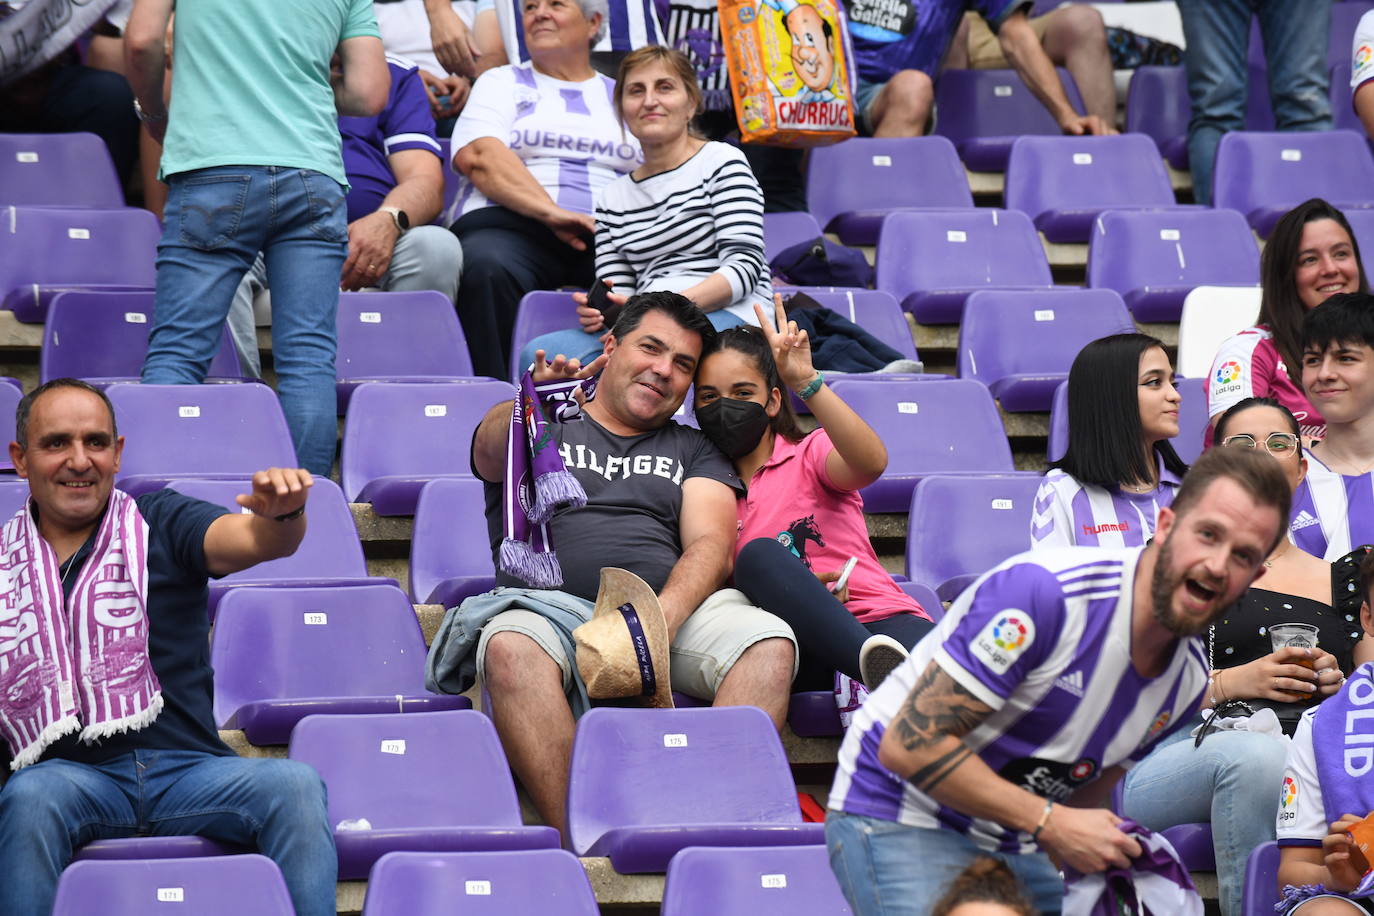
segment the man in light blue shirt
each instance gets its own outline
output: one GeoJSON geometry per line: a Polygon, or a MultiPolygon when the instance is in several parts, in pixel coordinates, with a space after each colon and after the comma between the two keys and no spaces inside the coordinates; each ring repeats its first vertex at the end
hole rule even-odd
{"type": "Polygon", "coordinates": [[[300,464],[315,474],[329,473],[336,436],[334,385],[335,321],[340,274],[347,252],[346,183],[336,116],[373,116],[388,99],[389,76],[371,0],[198,0],[177,10],[173,51],[175,62],[170,109],[163,104],[165,37],[175,0],[137,0],[125,33],[127,69],[141,120],[164,145],[161,174],[170,185],[159,252],[155,317],[142,379],[145,383],[190,384],[202,382],[217,346],[233,293],[259,250],[263,252],[275,301],[273,339],[279,394],[300,464]]]}

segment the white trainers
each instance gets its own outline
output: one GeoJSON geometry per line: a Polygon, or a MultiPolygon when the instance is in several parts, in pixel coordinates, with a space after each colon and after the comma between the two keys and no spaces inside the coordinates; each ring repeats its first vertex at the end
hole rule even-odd
{"type": "Polygon", "coordinates": [[[862,645],[859,657],[859,666],[863,682],[869,691],[875,691],[882,682],[892,671],[906,660],[909,654],[907,649],[894,639],[883,634],[876,634],[869,637],[862,645]]]}

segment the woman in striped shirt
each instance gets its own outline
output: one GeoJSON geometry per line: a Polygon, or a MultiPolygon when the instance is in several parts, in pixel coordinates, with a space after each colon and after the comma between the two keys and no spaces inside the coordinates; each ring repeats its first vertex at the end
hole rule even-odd
{"type": "Polygon", "coordinates": [[[640,142],[645,164],[605,186],[595,205],[596,280],[609,288],[609,319],[576,293],[578,328],[546,334],[529,343],[521,355],[522,366],[532,362],[537,349],[586,361],[598,355],[618,307],[634,293],[667,290],[683,294],[703,309],[718,330],[756,322],[752,306],[770,307],[772,292],[763,239],[763,197],[759,186],[742,153],[735,147],[697,137],[689,127],[702,99],[691,62],[680,51],[652,45],[630,53],[621,64],[613,101],[622,124],[640,142]]]}

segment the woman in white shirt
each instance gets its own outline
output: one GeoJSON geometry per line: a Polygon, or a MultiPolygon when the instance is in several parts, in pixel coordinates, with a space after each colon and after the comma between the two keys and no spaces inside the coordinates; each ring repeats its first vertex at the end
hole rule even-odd
{"type": "Polygon", "coordinates": [[[692,63],[680,51],[651,45],[632,52],[622,61],[615,91],[615,108],[623,126],[637,139],[644,153],[643,165],[605,186],[596,204],[596,280],[610,288],[610,320],[578,293],[576,317],[580,327],[544,335],[527,345],[521,355],[521,366],[532,363],[536,349],[588,361],[599,353],[618,306],[635,293],[666,290],[680,293],[699,305],[717,329],[756,323],[752,306],[771,307],[771,283],[763,243],[763,195],[742,153],[735,147],[702,139],[691,131],[691,122],[702,102],[692,63]]]}

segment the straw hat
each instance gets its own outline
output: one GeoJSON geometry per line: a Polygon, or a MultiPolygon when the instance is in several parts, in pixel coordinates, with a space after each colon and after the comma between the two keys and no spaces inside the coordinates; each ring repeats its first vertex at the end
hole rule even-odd
{"type": "Polygon", "coordinates": [[[635,574],[619,568],[602,568],[598,594],[591,620],[573,630],[577,667],[592,699],[647,697],[649,707],[673,707],[669,673],[669,643],[666,622],[653,589],[635,574]]]}

